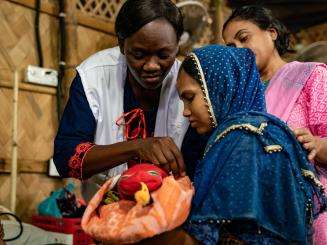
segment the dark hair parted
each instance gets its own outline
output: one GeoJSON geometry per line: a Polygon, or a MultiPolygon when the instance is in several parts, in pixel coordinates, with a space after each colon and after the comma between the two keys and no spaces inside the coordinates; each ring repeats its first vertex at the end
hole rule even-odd
{"type": "Polygon", "coordinates": [[[249,21],[258,26],[261,30],[266,30],[270,28],[274,28],[278,34],[277,38],[275,41],[275,46],[279,54],[282,55],[288,52],[291,52],[290,45],[290,33],[284,25],[276,18],[272,14],[270,10],[261,6],[251,5],[234,9],[231,15],[226,21],[223,26],[223,31],[230,21],[235,20],[245,20],[249,21]]]}
{"type": "Polygon", "coordinates": [[[120,10],[117,16],[115,24],[115,30],[117,35],[120,42],[131,36],[141,28],[145,25],[157,19],[162,18],[168,21],[173,27],[176,33],[177,40],[178,42],[183,32],[183,18],[181,12],[175,4],[169,0],[127,0],[123,5],[120,10]]]}
{"type": "Polygon", "coordinates": [[[199,70],[198,65],[193,57],[189,55],[187,56],[186,56],[181,65],[181,67],[179,71],[183,70],[190,76],[194,79],[200,84],[201,84],[201,77],[199,73],[199,70]]]}

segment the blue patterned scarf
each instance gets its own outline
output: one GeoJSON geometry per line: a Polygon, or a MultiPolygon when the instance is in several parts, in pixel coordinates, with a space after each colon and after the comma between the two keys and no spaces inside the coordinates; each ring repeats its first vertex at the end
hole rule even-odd
{"type": "Polygon", "coordinates": [[[194,176],[194,183],[196,191],[187,227],[188,231],[206,244],[216,244],[219,238],[219,230],[222,224],[237,222],[251,223],[272,233],[285,240],[306,244],[313,216],[313,194],[315,190],[318,196],[322,193],[321,186],[305,153],[293,134],[283,122],[265,112],[264,94],[253,53],[247,49],[241,49],[212,45],[194,51],[190,56],[197,64],[197,68],[205,98],[208,104],[215,127],[207,145],[203,160],[196,166],[194,176]]]}

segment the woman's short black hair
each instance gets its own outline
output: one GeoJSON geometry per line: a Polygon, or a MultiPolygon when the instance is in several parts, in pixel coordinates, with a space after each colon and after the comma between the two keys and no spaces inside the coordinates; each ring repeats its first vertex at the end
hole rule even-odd
{"type": "Polygon", "coordinates": [[[284,25],[276,18],[272,14],[270,10],[261,6],[251,5],[234,9],[231,15],[226,21],[223,26],[223,31],[230,21],[235,20],[245,20],[250,21],[256,25],[262,30],[266,30],[270,28],[274,28],[277,31],[278,35],[277,39],[275,41],[275,46],[279,54],[282,55],[290,51],[290,33],[284,25]]]}
{"type": "Polygon", "coordinates": [[[151,22],[156,19],[162,18],[167,20],[173,27],[176,33],[178,42],[183,32],[183,18],[181,12],[175,4],[169,0],[127,0],[123,5],[120,10],[117,16],[115,24],[115,30],[117,35],[120,42],[124,40],[132,35],[145,25],[151,22]]]}

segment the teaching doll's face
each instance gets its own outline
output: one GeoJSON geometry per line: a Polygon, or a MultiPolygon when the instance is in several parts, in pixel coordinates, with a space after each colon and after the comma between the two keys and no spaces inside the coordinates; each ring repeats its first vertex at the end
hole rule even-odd
{"type": "Polygon", "coordinates": [[[125,56],[129,70],[133,77],[143,88],[150,89],[154,89],[159,88],[174,62],[178,49],[178,42],[175,30],[171,24],[164,19],[157,19],[145,25],[130,37],[124,40],[120,47],[122,52],[125,56]]]}
{"type": "Polygon", "coordinates": [[[187,117],[190,122],[191,127],[196,129],[199,134],[206,134],[212,130],[210,122],[211,122],[210,115],[208,111],[208,107],[204,99],[204,95],[202,91],[199,83],[189,75],[182,69],[179,74],[177,82],[177,87],[180,97],[184,104],[183,116],[187,117]]]}
{"type": "Polygon", "coordinates": [[[247,48],[251,49],[254,53],[256,57],[256,64],[259,71],[263,70],[267,65],[270,58],[274,54],[275,46],[274,42],[277,38],[277,34],[276,30],[272,28],[267,30],[262,30],[255,24],[249,21],[245,20],[233,20],[228,23],[223,32],[223,38],[227,46],[231,46],[241,48],[247,48]]]}

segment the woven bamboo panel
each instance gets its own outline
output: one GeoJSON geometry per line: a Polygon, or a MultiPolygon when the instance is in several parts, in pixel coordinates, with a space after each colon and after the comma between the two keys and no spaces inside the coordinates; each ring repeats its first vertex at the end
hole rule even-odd
{"type": "MultiPolygon", "coordinates": [[[[25,221],[29,221],[30,217],[37,212],[37,205],[49,195],[51,191],[60,188],[63,184],[60,179],[48,178],[47,176],[40,174],[33,174],[30,173],[26,174],[19,174],[17,181],[17,200],[16,211],[17,215],[25,221]]],[[[10,193],[10,176],[8,175],[0,174],[0,205],[4,205],[5,207],[9,208],[10,193]]]]}
{"type": "Polygon", "coordinates": [[[0,102],[1,106],[0,113],[0,146],[1,144],[0,151],[0,158],[10,158],[11,144],[11,139],[10,141],[11,133],[11,129],[12,117],[11,112],[12,104],[10,100],[11,97],[12,99],[12,94],[11,90],[0,89],[0,102]]]}
{"type": "MultiPolygon", "coordinates": [[[[56,116],[56,103],[55,96],[43,94],[20,91],[18,101],[18,158],[24,160],[32,160],[40,162],[45,162],[52,157],[53,141],[57,125],[56,116]]],[[[12,112],[12,89],[0,88],[0,104],[2,105],[0,111],[0,143],[2,147],[0,147],[0,158],[10,159],[11,150],[11,134],[12,112]]]]}
{"type": "Polygon", "coordinates": [[[78,26],[77,29],[77,39],[78,55],[78,59],[80,62],[89,56],[98,51],[104,49],[112,47],[117,45],[117,40],[115,36],[107,35],[103,33],[95,31],[91,29],[82,26],[78,26]]]}
{"type": "MultiPolygon", "coordinates": [[[[52,143],[56,128],[56,107],[55,96],[51,95],[20,91],[19,95],[18,114],[18,155],[19,159],[41,161],[46,161],[52,156],[52,143]]],[[[37,57],[34,36],[34,11],[28,8],[6,1],[0,1],[0,32],[7,35],[0,35],[0,82],[13,83],[13,73],[11,70],[18,69],[23,73],[28,64],[37,65],[37,57]]],[[[44,67],[56,68],[58,62],[57,55],[57,19],[45,14],[40,14],[40,28],[44,61],[44,67]]],[[[11,130],[12,108],[12,89],[0,88],[0,141],[1,145],[0,150],[0,158],[10,159],[11,149],[11,130]]]]}
{"type": "Polygon", "coordinates": [[[91,16],[105,20],[114,22],[115,18],[118,13],[118,12],[124,1],[125,0],[76,0],[76,8],[82,12],[91,16]]]}
{"type": "MultiPolygon", "coordinates": [[[[0,32],[3,35],[0,35],[0,79],[8,81],[12,78],[5,72],[1,68],[7,68],[24,70],[28,64],[37,64],[37,55],[34,37],[34,11],[25,7],[5,1],[0,1],[0,32]]],[[[57,50],[58,22],[56,18],[45,14],[40,14],[40,29],[44,62],[45,67],[53,68],[57,67],[58,60],[57,50]]]]}

